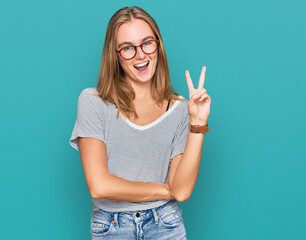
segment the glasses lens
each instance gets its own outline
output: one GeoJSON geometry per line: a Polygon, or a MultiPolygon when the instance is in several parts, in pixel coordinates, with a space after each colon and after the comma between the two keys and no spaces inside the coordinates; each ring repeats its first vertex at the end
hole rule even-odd
{"type": "Polygon", "coordinates": [[[121,56],[126,59],[129,59],[134,57],[135,53],[135,48],[132,46],[128,46],[124,47],[121,51],[121,56]]]}
{"type": "Polygon", "coordinates": [[[157,42],[156,42],[152,40],[148,41],[147,41],[142,44],[142,49],[145,53],[150,54],[156,51],[156,50],[158,46],[157,42]]]}

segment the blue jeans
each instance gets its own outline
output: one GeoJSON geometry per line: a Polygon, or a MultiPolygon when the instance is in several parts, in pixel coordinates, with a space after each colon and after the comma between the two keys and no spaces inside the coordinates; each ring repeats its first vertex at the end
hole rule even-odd
{"type": "Polygon", "coordinates": [[[105,239],[130,240],[167,240],[165,239],[174,240],[186,240],[186,231],[184,226],[181,207],[176,200],[173,199],[159,207],[145,210],[120,212],[110,212],[99,209],[91,212],[91,232],[92,240],[105,239]]]}

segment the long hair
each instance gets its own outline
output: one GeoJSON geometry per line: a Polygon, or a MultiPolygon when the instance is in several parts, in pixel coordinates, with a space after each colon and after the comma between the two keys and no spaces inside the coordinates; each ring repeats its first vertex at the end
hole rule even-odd
{"type": "Polygon", "coordinates": [[[165,99],[180,100],[179,95],[171,86],[168,65],[165,50],[158,26],[152,17],[144,10],[135,6],[133,7],[125,7],[117,11],[111,18],[108,24],[104,44],[102,55],[102,59],[98,79],[97,89],[99,97],[105,102],[109,101],[114,104],[118,110],[117,117],[118,118],[120,112],[127,116],[133,115],[137,120],[138,116],[132,101],[135,97],[135,93],[130,83],[126,80],[124,72],[119,63],[118,57],[116,52],[115,43],[118,28],[123,24],[134,19],[138,19],[146,21],[151,28],[156,38],[160,43],[158,50],[158,58],[155,72],[151,81],[151,93],[152,97],[158,106],[161,106],[165,99]]]}

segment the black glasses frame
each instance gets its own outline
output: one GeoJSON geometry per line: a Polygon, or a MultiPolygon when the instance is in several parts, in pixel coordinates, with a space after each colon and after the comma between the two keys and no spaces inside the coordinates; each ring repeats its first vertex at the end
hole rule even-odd
{"type": "Polygon", "coordinates": [[[119,54],[123,59],[128,60],[129,60],[135,57],[137,53],[137,47],[140,47],[143,52],[148,55],[153,54],[158,48],[160,43],[159,40],[155,40],[151,39],[137,46],[133,45],[128,45],[134,47],[135,49],[135,53],[133,57],[129,58],[125,58],[121,55],[121,51],[122,51],[124,47],[123,46],[120,50],[116,50],[117,54],[118,52],[119,54]],[[157,43],[157,47],[156,50],[151,53],[146,53],[143,49],[143,44],[144,44],[149,41],[153,41],[157,43]]]}

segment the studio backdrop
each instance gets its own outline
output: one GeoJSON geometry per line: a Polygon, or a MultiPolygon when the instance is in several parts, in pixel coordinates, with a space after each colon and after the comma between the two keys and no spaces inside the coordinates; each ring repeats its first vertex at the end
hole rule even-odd
{"type": "Polygon", "coordinates": [[[68,142],[75,122],[78,97],[83,88],[96,87],[107,23],[114,12],[125,6],[139,6],[148,12],[156,21],[160,29],[167,54],[172,85],[185,98],[189,97],[184,71],[189,69],[193,82],[197,84],[202,65],[207,66],[205,86],[212,100],[210,115],[208,119],[210,131],[205,135],[201,163],[197,182],[191,197],[185,202],[181,202],[188,240],[306,240],[306,154],[305,150],[306,116],[306,78],[305,69],[306,61],[305,2],[301,0],[285,1],[277,0],[245,1],[241,0],[199,1],[104,1],[100,0],[84,1],[79,0],[27,1],[16,0],[0,2],[0,68],[1,90],[0,99],[1,111],[0,226],[0,239],[18,239],[41,240],[68,239],[81,240],[90,239],[91,198],[87,188],[79,154],[68,142]]]}

